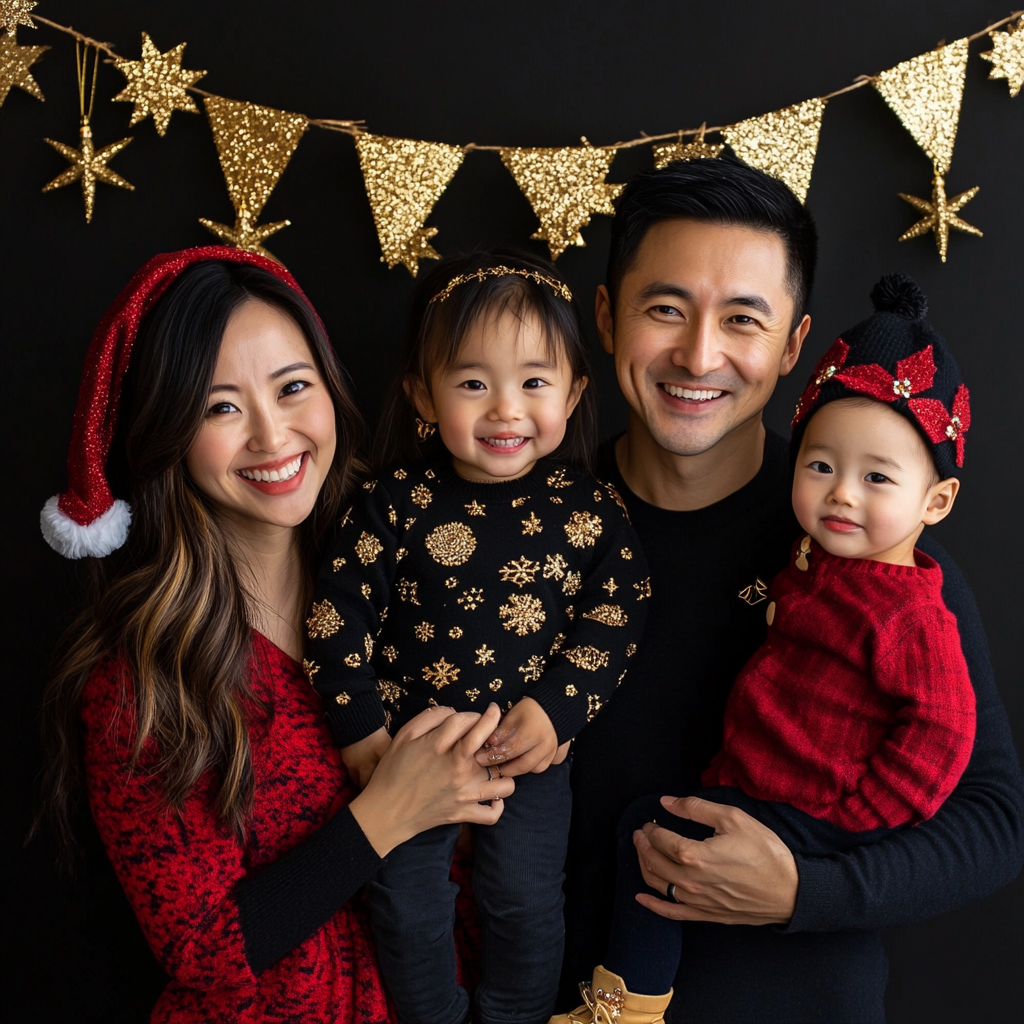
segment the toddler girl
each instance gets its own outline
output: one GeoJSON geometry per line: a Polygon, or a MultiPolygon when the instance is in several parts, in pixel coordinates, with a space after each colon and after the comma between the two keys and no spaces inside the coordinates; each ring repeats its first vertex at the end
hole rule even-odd
{"type": "MultiPolygon", "coordinates": [[[[793,508],[806,535],[794,545],[792,561],[771,585],[766,611],[769,635],[738,676],[726,707],[723,745],[703,777],[705,799],[738,806],[772,829],[795,854],[821,856],[866,843],[931,817],[954,788],[970,759],[975,729],[975,701],[954,617],[941,601],[942,569],[914,546],[924,527],[941,521],[953,507],[970,419],[967,390],[943,341],[925,321],[926,300],[911,278],[892,274],[871,292],[877,312],[838,339],[816,366],[793,420],[793,508]]],[[[706,839],[708,828],[670,816],[673,798],[647,798],[632,804],[620,823],[619,863],[613,931],[604,964],[582,988],[586,1005],[550,1024],[588,1024],[616,1020],[617,1024],[658,1024],[667,1008],[685,934],[681,923],[653,912],[676,898],[675,885],[648,888],[633,843],[633,831],[651,820],[691,838],[706,839]]]]}
{"type": "MultiPolygon", "coordinates": [[[[410,346],[384,419],[385,450],[405,454],[365,485],[361,500],[342,517],[338,540],[319,576],[309,630],[307,674],[328,705],[327,718],[351,774],[364,785],[397,727],[424,708],[439,703],[470,711],[496,700],[508,711],[482,758],[481,781],[500,772],[516,776],[516,789],[495,826],[473,830],[474,887],[483,929],[482,979],[475,995],[474,1021],[545,1022],[552,1011],[563,954],[562,875],[570,813],[568,743],[611,696],[642,633],[650,588],[642,552],[616,492],[586,474],[594,417],[583,336],[571,292],[550,263],[519,253],[502,252],[441,261],[417,286],[410,346]]],[[[434,828],[393,851],[368,891],[382,969],[401,1021],[416,1024],[462,1024],[469,1010],[467,993],[458,985],[452,933],[454,906],[449,868],[459,828],[434,828]]]]}

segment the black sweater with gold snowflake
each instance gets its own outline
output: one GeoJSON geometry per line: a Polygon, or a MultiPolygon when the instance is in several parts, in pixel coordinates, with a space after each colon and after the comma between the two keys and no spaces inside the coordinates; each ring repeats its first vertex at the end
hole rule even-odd
{"type": "Polygon", "coordinates": [[[577,734],[614,692],[643,632],[651,583],[643,554],[615,488],[542,459],[528,475],[509,482],[481,483],[462,480],[448,464],[391,469],[365,485],[355,505],[343,516],[337,542],[318,575],[314,605],[308,622],[306,673],[325,701],[328,721],[339,746],[351,745],[384,726],[392,731],[432,703],[479,711],[492,699],[507,709],[528,694],[544,707],[561,743],[577,734]]]}

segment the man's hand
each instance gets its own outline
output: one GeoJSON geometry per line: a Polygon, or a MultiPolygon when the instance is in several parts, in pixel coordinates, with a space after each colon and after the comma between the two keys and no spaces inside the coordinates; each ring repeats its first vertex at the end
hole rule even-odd
{"type": "Polygon", "coordinates": [[[382,727],[362,740],[341,749],[342,759],[349,774],[360,790],[365,788],[381,758],[390,745],[391,739],[385,728],[382,727]]]}
{"type": "Polygon", "coordinates": [[[530,697],[524,697],[506,714],[477,755],[477,762],[484,767],[499,767],[503,775],[511,777],[528,773],[541,773],[553,764],[561,763],[568,753],[569,741],[559,746],[554,726],[540,704],[530,697]]]}
{"type": "Polygon", "coordinates": [[[667,812],[714,827],[715,835],[703,841],[690,840],[650,822],[633,834],[643,876],[649,886],[666,893],[670,883],[675,885],[675,903],[646,894],[637,894],[637,900],[651,911],[669,919],[757,925],[788,922],[793,914],[798,886],[798,873],[793,855],[775,833],[742,810],[694,797],[661,797],[667,812]]]}

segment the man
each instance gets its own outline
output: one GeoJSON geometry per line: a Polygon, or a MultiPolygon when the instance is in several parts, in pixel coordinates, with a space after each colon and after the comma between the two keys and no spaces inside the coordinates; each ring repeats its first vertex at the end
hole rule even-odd
{"type": "MultiPolygon", "coordinates": [[[[799,529],[790,507],[788,442],[764,429],[761,415],[779,377],[793,371],[811,324],[805,311],[816,257],[816,233],[810,217],[784,185],[744,165],[709,159],[642,173],[626,187],[615,215],[607,284],[597,290],[597,324],[630,408],[629,430],[604,450],[600,473],[620,489],[652,567],[650,610],[644,641],[615,697],[574,744],[574,810],[566,882],[567,949],[561,1005],[573,1005],[573,988],[604,957],[614,892],[615,822],[632,799],[650,792],[678,796],[699,788],[701,774],[720,744],[723,710],[732,680],[765,635],[765,587],[785,563],[799,529]]],[[[795,858],[774,833],[740,810],[690,798],[678,800],[673,813],[708,825],[709,841],[687,840],[651,823],[637,841],[638,852],[662,894],[672,882],[676,901],[662,904],[663,915],[689,921],[672,1013],[685,1022],[882,1022],[887,967],[878,929],[908,924],[978,899],[1016,876],[1022,857],[1022,781],[1004,710],[997,695],[977,608],[960,572],[939,546],[926,537],[919,545],[943,565],[945,602],[956,616],[977,699],[978,731],[971,762],[955,792],[932,820],[870,846],[826,858],[795,858]]]]}

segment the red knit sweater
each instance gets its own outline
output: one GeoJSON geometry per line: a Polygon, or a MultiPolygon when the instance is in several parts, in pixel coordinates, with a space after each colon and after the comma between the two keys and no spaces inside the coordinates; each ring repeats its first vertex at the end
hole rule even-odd
{"type": "Polygon", "coordinates": [[[262,636],[255,635],[253,689],[272,708],[272,719],[250,729],[256,798],[244,844],[222,825],[213,811],[212,778],[201,780],[180,814],[166,808],[158,781],[144,770],[125,771],[134,725],[130,683],[118,666],[107,662],[93,671],[83,697],[87,783],[91,809],[111,861],[154,953],[171,978],[150,1019],[159,1022],[309,1022],[313,1024],[392,1021],[367,924],[358,908],[348,903],[312,936],[257,977],[248,965],[233,887],[243,876],[272,862],[318,828],[355,795],[323,719],[322,705],[296,663],[262,636]]]}
{"type": "Polygon", "coordinates": [[[970,759],[975,729],[975,702],[955,620],[941,599],[942,571],[934,561],[917,550],[915,567],[831,556],[813,541],[806,572],[796,566],[796,546],[788,567],[772,582],[768,636],[738,676],[726,708],[723,747],[702,777],[705,785],[737,786],[753,798],[785,803],[852,832],[919,822],[932,816],[955,786],[970,759]]]}

